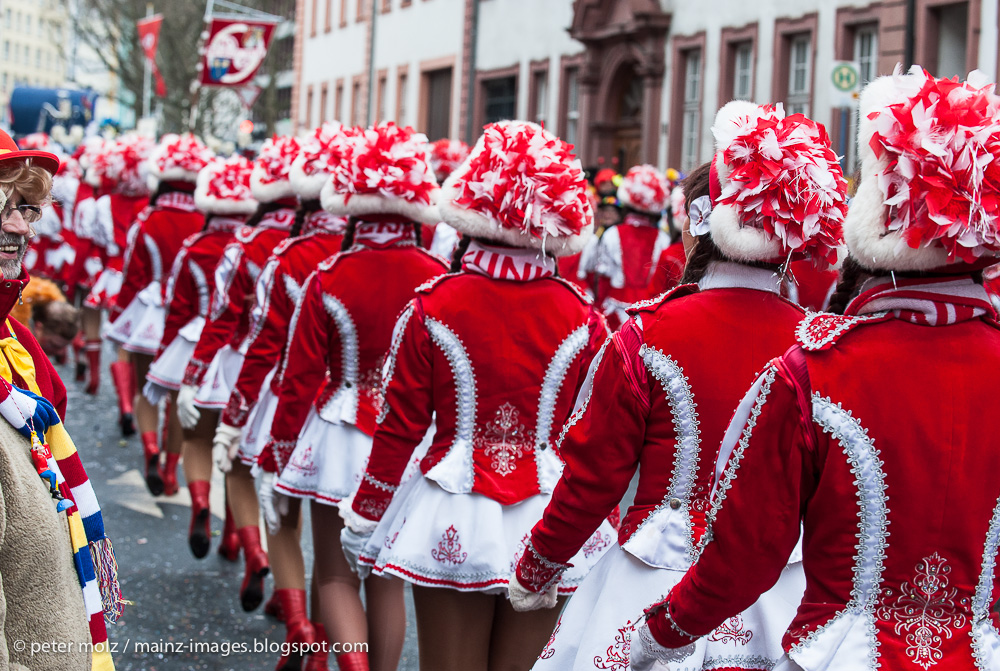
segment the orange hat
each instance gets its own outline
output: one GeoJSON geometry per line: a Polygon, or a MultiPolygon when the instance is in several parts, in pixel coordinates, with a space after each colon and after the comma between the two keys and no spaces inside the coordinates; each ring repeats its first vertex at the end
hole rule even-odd
{"type": "Polygon", "coordinates": [[[60,162],[56,155],[49,152],[33,150],[21,151],[11,137],[5,132],[0,129],[0,163],[14,161],[24,161],[28,159],[32,159],[34,163],[48,172],[53,175],[59,170],[60,162]]]}

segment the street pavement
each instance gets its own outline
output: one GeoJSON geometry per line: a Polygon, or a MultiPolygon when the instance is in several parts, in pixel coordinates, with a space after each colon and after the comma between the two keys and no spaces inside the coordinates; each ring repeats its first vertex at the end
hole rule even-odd
{"type": "MultiPolygon", "coordinates": [[[[105,345],[101,386],[97,397],[83,394],[83,383],[74,383],[72,363],[57,367],[70,393],[66,425],[75,441],[101,505],[107,531],[115,547],[124,597],[132,603],[117,624],[108,626],[117,671],[252,671],[273,669],[280,655],[270,652],[253,652],[254,646],[279,645],[284,639],[284,626],[261,612],[243,613],[237,595],[243,571],[242,557],[234,564],[217,555],[218,536],[213,538],[212,552],[200,561],[191,556],[186,540],[190,514],[190,499],[180,468],[181,491],[173,497],[151,497],[142,478],[142,450],[138,436],[123,441],[117,422],[117,404],[106,365],[114,360],[110,346],[105,345]]],[[[410,590],[407,586],[407,627],[405,647],[399,667],[400,671],[417,671],[418,665],[415,621],[410,590]]],[[[213,533],[221,531],[224,514],[222,478],[218,473],[212,489],[213,533]]],[[[308,512],[304,522],[303,545],[308,570],[313,558],[308,512]]],[[[269,577],[265,598],[269,597],[273,585],[269,577]]],[[[337,668],[331,655],[330,669],[337,668]]]]}

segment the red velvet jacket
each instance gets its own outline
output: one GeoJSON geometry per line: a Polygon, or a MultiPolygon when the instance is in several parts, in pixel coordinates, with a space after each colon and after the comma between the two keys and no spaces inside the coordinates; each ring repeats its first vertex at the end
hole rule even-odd
{"type": "Polygon", "coordinates": [[[244,227],[237,231],[235,241],[227,246],[215,272],[215,286],[209,318],[186,369],[183,385],[200,386],[215,354],[227,344],[238,349],[248,334],[250,325],[250,310],[255,297],[255,285],[275,248],[286,238],[294,222],[295,212],[288,207],[267,213],[255,227],[244,227]]]}
{"type": "Polygon", "coordinates": [[[102,248],[106,267],[121,271],[124,265],[124,253],[128,245],[128,232],[139,216],[148,205],[149,199],[148,195],[138,196],[129,196],[118,193],[111,193],[98,199],[96,204],[97,212],[96,230],[92,238],[102,248]],[[113,244],[117,249],[117,253],[113,254],[108,250],[113,244]]]}
{"type": "MultiPolygon", "coordinates": [[[[1000,434],[996,430],[995,378],[989,372],[1000,370],[1000,329],[991,316],[947,323],[967,308],[953,304],[928,320],[897,312],[858,315],[856,298],[844,316],[812,314],[797,330],[800,345],[767,366],[742,403],[722,451],[733,450],[719,472],[712,537],[699,559],[650,619],[650,630],[660,642],[677,648],[691,641],[679,632],[702,636],[748,606],[775,583],[802,529],[806,592],[783,641],[790,657],[805,668],[853,669],[876,668],[960,670],[997,668],[1000,663],[995,562],[1000,541],[1000,434]]],[[[908,281],[899,279],[898,299],[916,288],[908,281]]],[[[989,307],[985,293],[966,276],[965,283],[982,294],[977,303],[989,307]]]]}
{"type": "Polygon", "coordinates": [[[608,333],[603,319],[585,296],[569,282],[550,276],[539,276],[530,263],[538,254],[530,250],[507,250],[474,243],[464,260],[464,272],[446,275],[422,287],[397,324],[386,368],[388,376],[385,401],[366,474],[354,501],[354,510],[370,520],[382,517],[415,447],[420,443],[434,416],[436,433],[421,466],[423,474],[451,493],[478,493],[511,506],[541,492],[550,493],[562,466],[552,442],[569,413],[588,366],[608,333]]]}
{"type": "Polygon", "coordinates": [[[649,290],[652,296],[656,296],[679,285],[682,278],[686,262],[686,257],[682,241],[678,240],[665,249],[660,255],[657,266],[654,271],[649,290]]]}
{"type": "Polygon", "coordinates": [[[112,313],[116,316],[129,305],[138,293],[154,282],[162,282],[161,290],[165,291],[165,281],[176,256],[187,237],[201,230],[204,225],[204,216],[195,209],[193,195],[181,192],[172,192],[160,196],[156,204],[134,234],[125,251],[122,288],[116,298],[112,313]]]}
{"type": "Polygon", "coordinates": [[[670,236],[655,226],[646,223],[634,224],[627,217],[625,222],[607,229],[600,239],[594,271],[598,277],[596,303],[606,317],[614,331],[625,319],[625,310],[633,303],[651,298],[660,292],[654,292],[651,284],[662,254],[670,245],[670,236]]]}
{"type": "Polygon", "coordinates": [[[411,223],[361,223],[357,228],[354,247],[325,260],[308,279],[290,326],[288,342],[277,375],[278,403],[271,429],[271,438],[260,460],[265,470],[281,470],[288,461],[311,406],[315,405],[321,417],[331,422],[352,424],[368,435],[373,434],[377,414],[381,407],[381,370],[391,339],[396,318],[413,296],[414,289],[445,270],[445,262],[415,244],[414,228],[411,223]]]}
{"type": "MultiPolygon", "coordinates": [[[[28,274],[22,269],[21,278],[14,280],[0,279],[0,339],[13,337],[21,344],[31,357],[35,370],[35,378],[42,396],[53,404],[61,419],[65,419],[67,404],[67,393],[64,384],[42,348],[28,328],[9,315],[10,311],[19,300],[23,289],[30,281],[28,274]],[[8,328],[8,324],[12,327],[14,333],[8,328]]],[[[13,384],[25,390],[30,389],[26,382],[15,373],[9,359],[8,364],[13,374],[13,384]]]]}
{"type": "MultiPolygon", "coordinates": [[[[258,297],[254,312],[259,312],[249,337],[246,355],[238,378],[222,416],[222,422],[237,427],[244,426],[251,410],[257,401],[264,380],[280,359],[288,338],[289,324],[296,305],[302,293],[305,280],[322,262],[340,249],[343,236],[343,221],[323,211],[310,214],[304,225],[302,235],[282,241],[268,262],[257,285],[258,297]]],[[[278,381],[275,375],[270,383],[274,392],[278,393],[278,381]]]]}
{"type": "Polygon", "coordinates": [[[174,341],[180,330],[196,317],[208,318],[213,296],[213,283],[214,271],[225,249],[235,237],[235,233],[243,223],[243,219],[215,216],[210,219],[206,229],[187,238],[175,259],[167,287],[165,304],[167,311],[164,330],[159,349],[159,354],[174,341]]]}
{"type": "Polygon", "coordinates": [[[701,284],[680,286],[667,295],[632,309],[633,318],[615,334],[596,368],[590,389],[585,388],[578,409],[564,429],[560,450],[567,465],[542,518],[532,531],[531,543],[537,553],[553,562],[567,563],[621,500],[638,468],[639,478],[635,499],[619,527],[619,544],[648,565],[684,569],[693,559],[695,545],[703,533],[716,452],[734,410],[763,363],[787,349],[793,343],[795,326],[803,316],[802,310],[776,294],[773,272],[732,263],[719,263],[701,284]]]}

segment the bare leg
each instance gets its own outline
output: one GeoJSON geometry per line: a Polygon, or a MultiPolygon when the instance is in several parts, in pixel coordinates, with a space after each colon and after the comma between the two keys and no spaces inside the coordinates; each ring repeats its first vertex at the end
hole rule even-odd
{"type": "Polygon", "coordinates": [[[561,598],[555,607],[526,612],[516,612],[504,596],[495,596],[496,601],[495,612],[489,650],[489,671],[527,671],[533,666],[549,639],[560,614],[565,598],[561,598]]]}
{"type": "Polygon", "coordinates": [[[417,621],[420,668],[425,671],[488,671],[491,632],[493,627],[494,611],[497,597],[481,593],[470,593],[444,588],[425,587],[414,585],[413,592],[417,621]]]}
{"type": "Polygon", "coordinates": [[[192,430],[186,430],[181,427],[176,411],[176,392],[171,392],[170,411],[168,417],[169,426],[167,450],[169,453],[175,441],[175,436],[181,438],[179,451],[184,455],[182,463],[186,479],[189,483],[198,480],[211,481],[212,469],[212,442],[216,425],[218,421],[218,412],[202,409],[198,423],[192,430]]]}
{"type": "Polygon", "coordinates": [[[301,522],[301,499],[291,499],[289,507],[289,514],[282,518],[282,525],[277,534],[273,535],[267,532],[268,553],[274,580],[275,589],[305,589],[305,566],[300,544],[301,522]]]}
{"type": "Polygon", "coordinates": [[[318,584],[322,618],[329,638],[332,642],[351,643],[368,641],[368,625],[360,594],[360,579],[351,571],[340,544],[340,532],[344,525],[335,506],[316,504],[311,507],[314,551],[315,549],[315,576],[318,584]]]}
{"type": "Polygon", "coordinates": [[[402,579],[370,576],[364,581],[366,602],[370,667],[371,671],[394,671],[398,666],[405,638],[406,620],[404,597],[404,583],[402,579]]]}
{"type": "Polygon", "coordinates": [[[132,359],[135,373],[137,396],[134,404],[136,421],[141,434],[156,433],[159,421],[158,410],[140,393],[145,383],[146,375],[152,362],[152,357],[145,354],[132,353],[132,359]]]}
{"type": "Polygon", "coordinates": [[[259,508],[253,478],[250,472],[250,468],[238,460],[234,460],[232,469],[226,477],[227,493],[237,528],[243,528],[249,526],[257,527],[259,519],[259,508]]]}

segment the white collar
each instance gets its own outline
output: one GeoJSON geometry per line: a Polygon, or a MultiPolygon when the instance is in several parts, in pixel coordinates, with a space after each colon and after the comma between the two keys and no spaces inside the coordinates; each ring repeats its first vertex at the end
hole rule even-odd
{"type": "Polygon", "coordinates": [[[780,288],[780,279],[776,273],[770,269],[754,267],[739,263],[728,261],[712,261],[698,284],[700,291],[722,288],[745,288],[771,292],[777,294],[780,288]]]}

